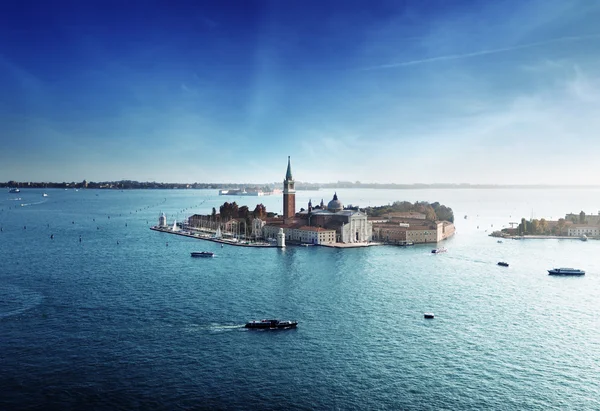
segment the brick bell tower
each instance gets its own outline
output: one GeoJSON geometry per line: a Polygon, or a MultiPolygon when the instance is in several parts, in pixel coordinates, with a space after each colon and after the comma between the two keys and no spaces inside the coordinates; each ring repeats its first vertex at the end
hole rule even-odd
{"type": "Polygon", "coordinates": [[[296,213],[295,210],[295,183],[292,176],[290,156],[288,156],[288,163],[286,175],[285,179],[283,183],[283,213],[284,221],[289,220],[294,218],[296,213]]]}

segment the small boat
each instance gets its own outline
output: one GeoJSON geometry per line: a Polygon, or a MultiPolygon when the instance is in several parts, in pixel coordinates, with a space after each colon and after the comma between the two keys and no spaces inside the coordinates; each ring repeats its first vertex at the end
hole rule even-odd
{"type": "Polygon", "coordinates": [[[414,242],[408,241],[401,241],[397,244],[402,247],[413,246],[414,244],[414,242]]]}
{"type": "Polygon", "coordinates": [[[18,188],[13,188],[9,190],[9,193],[20,193],[20,189],[18,188]]]}
{"type": "Polygon", "coordinates": [[[43,193],[42,196],[44,197],[48,197],[48,194],[47,193],[43,193]]]}
{"type": "Polygon", "coordinates": [[[585,275],[585,271],[577,269],[569,268],[553,268],[555,269],[548,270],[549,275],[559,275],[576,276],[585,275]]]}
{"type": "Polygon", "coordinates": [[[503,241],[501,240],[497,240],[497,243],[503,243],[503,241]]]}
{"type": "Polygon", "coordinates": [[[506,262],[498,262],[497,265],[505,267],[509,267],[509,264],[506,262]]]}
{"type": "Polygon", "coordinates": [[[424,313],[424,318],[427,319],[434,319],[434,313],[428,312],[426,313],[424,313]]]}
{"type": "Polygon", "coordinates": [[[258,329],[268,329],[272,330],[279,329],[285,329],[296,328],[298,321],[290,321],[270,320],[264,319],[259,321],[251,321],[245,324],[245,328],[258,329]]]}
{"type": "Polygon", "coordinates": [[[201,252],[192,252],[191,255],[193,257],[214,257],[214,253],[212,252],[208,252],[205,251],[201,252]]]}
{"type": "Polygon", "coordinates": [[[430,252],[434,254],[435,254],[447,252],[447,251],[443,246],[442,248],[434,249],[430,252]]]}
{"type": "Polygon", "coordinates": [[[588,239],[588,238],[585,234],[581,236],[580,239],[582,241],[587,241],[588,239]]]}

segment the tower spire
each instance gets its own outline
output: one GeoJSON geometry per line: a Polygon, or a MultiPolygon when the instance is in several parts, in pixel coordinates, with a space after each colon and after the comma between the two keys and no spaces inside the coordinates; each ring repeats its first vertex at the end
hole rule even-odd
{"type": "Polygon", "coordinates": [[[291,168],[291,163],[290,156],[288,156],[288,163],[286,175],[286,180],[293,180],[291,168]]]}

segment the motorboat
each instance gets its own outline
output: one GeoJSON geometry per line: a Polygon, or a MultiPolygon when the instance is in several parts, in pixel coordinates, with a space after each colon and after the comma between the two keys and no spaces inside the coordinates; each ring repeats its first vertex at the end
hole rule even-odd
{"type": "Polygon", "coordinates": [[[9,191],[9,193],[20,193],[20,189],[18,188],[11,188],[9,191]]]}
{"type": "Polygon", "coordinates": [[[435,254],[447,252],[447,250],[443,247],[441,248],[434,249],[430,252],[434,254],[435,254]]]}
{"type": "Polygon", "coordinates": [[[397,244],[402,247],[413,246],[414,244],[414,242],[408,241],[401,241],[397,244]]]}
{"type": "Polygon", "coordinates": [[[501,240],[497,240],[497,243],[503,243],[503,241],[501,240]]]}
{"type": "Polygon", "coordinates": [[[429,312],[425,312],[427,313],[424,313],[424,318],[427,319],[434,319],[434,313],[429,312]]]}
{"type": "Polygon", "coordinates": [[[207,258],[214,257],[214,253],[212,252],[208,252],[205,251],[201,252],[191,252],[191,256],[194,257],[203,257],[207,258]]]}
{"type": "Polygon", "coordinates": [[[44,197],[48,197],[48,194],[47,193],[43,193],[42,196],[44,197]]]}
{"type": "Polygon", "coordinates": [[[279,329],[285,329],[296,328],[298,321],[283,321],[272,319],[264,319],[259,321],[251,321],[245,324],[245,328],[256,329],[268,329],[272,330],[279,329]]]}
{"type": "Polygon", "coordinates": [[[559,275],[574,276],[578,276],[585,275],[585,271],[577,269],[569,268],[553,268],[555,269],[548,270],[549,275],[559,275]]]}
{"type": "Polygon", "coordinates": [[[509,264],[506,262],[498,262],[497,264],[498,266],[509,267],[509,264]]]}

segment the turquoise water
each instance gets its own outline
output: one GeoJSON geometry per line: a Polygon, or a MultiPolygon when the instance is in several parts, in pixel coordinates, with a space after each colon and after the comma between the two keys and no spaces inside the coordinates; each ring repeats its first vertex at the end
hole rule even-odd
{"type": "MultiPolygon", "coordinates": [[[[600,323],[597,312],[600,283],[600,241],[534,240],[496,242],[488,233],[522,217],[549,218],[582,210],[597,213],[600,202],[599,190],[337,190],[344,204],[377,205],[399,200],[439,201],[455,209],[457,235],[443,244],[449,252],[432,256],[429,246],[398,248],[386,246],[343,250],[325,248],[249,249],[228,246],[150,231],[161,210],[167,213],[170,222],[196,212],[205,212],[227,200],[254,206],[260,200],[269,210],[280,211],[281,197],[245,198],[218,197],[215,191],[141,191],[49,190],[46,198],[40,190],[23,190],[19,195],[3,193],[0,200],[0,405],[7,409],[387,409],[600,409],[600,323]],[[241,326],[245,321],[269,317],[299,320],[299,329],[279,332],[244,330],[241,326]],[[555,266],[571,266],[587,270],[583,278],[548,277],[546,270],[555,266]],[[214,259],[192,259],[190,251],[215,251],[214,259]],[[434,320],[422,319],[427,310],[437,314],[434,320]],[[509,261],[510,268],[497,267],[496,261],[509,261]]],[[[332,192],[298,192],[298,208],[309,199],[329,201],[332,192]]]]}

